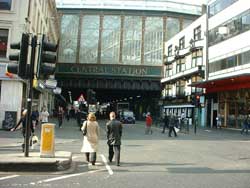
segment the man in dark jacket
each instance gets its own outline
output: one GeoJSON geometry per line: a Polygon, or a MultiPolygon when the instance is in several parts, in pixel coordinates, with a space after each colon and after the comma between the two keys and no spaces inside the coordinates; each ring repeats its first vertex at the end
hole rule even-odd
{"type": "Polygon", "coordinates": [[[169,118],[167,114],[165,114],[164,119],[164,121],[162,133],[165,133],[165,129],[169,127],[169,118]]]}
{"type": "MultiPolygon", "coordinates": [[[[25,146],[24,142],[25,143],[26,128],[27,122],[26,116],[27,114],[27,109],[22,109],[21,116],[21,117],[17,124],[14,128],[11,129],[11,131],[15,131],[22,123],[22,132],[24,140],[23,144],[22,145],[23,152],[24,152],[25,146]]],[[[34,129],[32,123],[30,123],[31,134],[32,133],[34,136],[34,129]]],[[[30,141],[30,145],[32,145],[31,139],[30,141]]]]}
{"type": "Polygon", "coordinates": [[[177,137],[177,132],[176,134],[175,128],[177,124],[178,119],[177,119],[175,115],[171,114],[170,116],[169,125],[169,135],[167,136],[171,137],[173,135],[171,135],[173,130],[175,137],[177,137]]]}
{"type": "Polygon", "coordinates": [[[120,121],[116,120],[116,117],[115,112],[112,112],[108,115],[110,116],[110,120],[106,125],[107,137],[108,141],[107,143],[109,147],[109,160],[111,163],[114,155],[115,153],[115,159],[117,167],[118,166],[120,166],[120,155],[121,143],[122,129],[122,125],[120,121]]]}

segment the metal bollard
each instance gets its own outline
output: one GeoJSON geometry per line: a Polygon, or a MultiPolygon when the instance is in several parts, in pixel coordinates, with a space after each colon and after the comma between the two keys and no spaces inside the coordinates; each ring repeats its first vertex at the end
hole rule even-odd
{"type": "Polygon", "coordinates": [[[43,124],[42,125],[41,138],[40,153],[40,157],[43,158],[51,158],[55,157],[55,138],[54,140],[55,131],[54,133],[55,128],[55,124],[49,123],[45,123],[43,124]]]}

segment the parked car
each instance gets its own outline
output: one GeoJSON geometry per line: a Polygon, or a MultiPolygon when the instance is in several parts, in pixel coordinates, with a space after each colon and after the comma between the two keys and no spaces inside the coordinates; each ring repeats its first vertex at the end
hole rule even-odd
{"type": "Polygon", "coordinates": [[[120,119],[122,123],[128,124],[132,123],[130,124],[135,124],[135,117],[133,112],[131,111],[123,111],[121,114],[121,115],[120,119]]]}

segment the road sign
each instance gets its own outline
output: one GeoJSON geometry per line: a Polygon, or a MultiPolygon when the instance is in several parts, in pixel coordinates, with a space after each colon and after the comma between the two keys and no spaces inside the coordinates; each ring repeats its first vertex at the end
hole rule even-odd
{"type": "Polygon", "coordinates": [[[82,93],[77,100],[79,102],[85,102],[85,99],[82,93]]]}

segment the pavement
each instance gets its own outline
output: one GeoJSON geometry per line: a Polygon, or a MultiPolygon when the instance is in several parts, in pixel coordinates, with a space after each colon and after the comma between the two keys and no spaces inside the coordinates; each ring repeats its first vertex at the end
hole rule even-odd
{"type": "Polygon", "coordinates": [[[71,152],[63,151],[56,151],[55,153],[55,157],[45,158],[40,157],[40,152],[29,152],[29,156],[27,157],[24,156],[24,153],[1,154],[0,159],[0,171],[18,171],[22,168],[22,171],[37,171],[39,168],[39,171],[61,171],[69,169],[71,165],[72,159],[72,154],[71,152]]]}
{"type": "MultiPolygon", "coordinates": [[[[63,171],[68,169],[71,167],[72,159],[72,153],[68,151],[55,151],[54,157],[40,157],[40,143],[36,144],[35,148],[29,147],[29,154],[27,158],[21,150],[21,146],[23,142],[23,138],[20,135],[20,131],[11,132],[9,131],[1,130],[0,143],[1,149],[7,152],[1,152],[0,157],[0,172],[17,172],[21,169],[28,172],[37,171],[37,170],[45,172],[52,171],[52,172],[59,171],[63,171]],[[12,148],[14,150],[7,151],[7,148],[10,149],[12,148]]],[[[64,144],[63,139],[55,139],[55,145],[60,144],[64,144]]],[[[36,130],[36,135],[40,138],[40,130],[36,130]]],[[[57,122],[54,119],[52,123],[57,122]]],[[[68,140],[68,142],[72,142],[72,140],[68,140]]]]}

